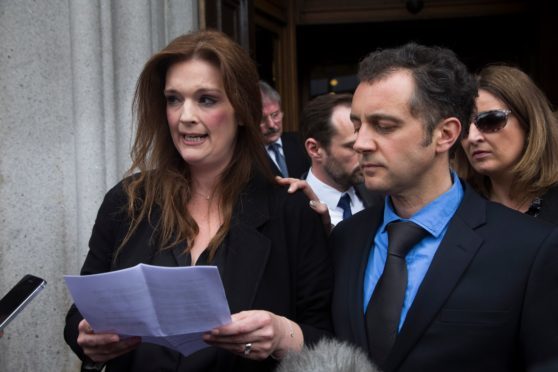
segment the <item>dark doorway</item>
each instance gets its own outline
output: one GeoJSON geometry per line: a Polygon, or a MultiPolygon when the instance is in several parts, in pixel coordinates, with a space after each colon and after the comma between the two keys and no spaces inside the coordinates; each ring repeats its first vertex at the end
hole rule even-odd
{"type": "Polygon", "coordinates": [[[277,42],[277,35],[271,31],[263,27],[257,25],[255,26],[256,32],[255,36],[257,48],[255,49],[258,71],[261,79],[276,87],[274,70],[275,58],[275,46],[277,42]]]}
{"type": "Polygon", "coordinates": [[[369,53],[378,48],[392,47],[412,41],[423,44],[444,46],[454,50],[473,72],[488,63],[503,62],[520,67],[536,79],[540,62],[535,58],[538,54],[536,41],[538,29],[534,17],[526,17],[522,13],[509,15],[430,20],[349,24],[311,25],[297,27],[297,43],[301,104],[316,95],[328,92],[352,92],[357,84],[356,73],[359,61],[369,53]]]}

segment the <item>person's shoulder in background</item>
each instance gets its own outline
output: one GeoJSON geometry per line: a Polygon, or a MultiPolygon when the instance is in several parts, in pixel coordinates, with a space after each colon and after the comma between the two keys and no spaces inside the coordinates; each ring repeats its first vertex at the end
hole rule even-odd
{"type": "Polygon", "coordinates": [[[283,145],[283,149],[290,177],[299,178],[310,168],[310,160],[308,156],[302,140],[298,132],[283,132],[281,138],[283,145]]]}

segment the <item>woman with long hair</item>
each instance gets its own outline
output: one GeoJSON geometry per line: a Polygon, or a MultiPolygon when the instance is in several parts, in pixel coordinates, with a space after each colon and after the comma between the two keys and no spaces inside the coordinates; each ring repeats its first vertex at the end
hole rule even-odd
{"type": "Polygon", "coordinates": [[[462,146],[457,153],[456,166],[458,173],[478,191],[489,199],[514,209],[554,223],[558,223],[558,149],[558,120],[544,94],[526,74],[517,68],[503,65],[491,65],[482,69],[478,75],[479,92],[476,102],[477,114],[461,142],[462,146]]]}
{"type": "Polygon", "coordinates": [[[325,246],[325,233],[318,217],[307,205],[304,194],[288,195],[285,189],[275,184],[265,154],[259,130],[262,108],[256,67],[246,52],[224,34],[214,31],[201,31],[176,38],[147,62],[138,80],[134,102],[137,130],[132,152],[133,163],[126,178],[107,193],[99,211],[90,241],[90,249],[81,271],[82,275],[118,270],[141,263],[164,266],[214,265],[218,267],[232,315],[232,323],[206,333],[202,339],[211,346],[186,357],[162,346],[144,343],[136,337],[121,340],[116,334],[104,333],[97,334],[73,305],[66,318],[65,339],[86,365],[105,365],[108,371],[269,371],[289,351],[299,351],[305,343],[312,343],[330,330],[329,307],[332,275],[330,259],[325,246]]]}

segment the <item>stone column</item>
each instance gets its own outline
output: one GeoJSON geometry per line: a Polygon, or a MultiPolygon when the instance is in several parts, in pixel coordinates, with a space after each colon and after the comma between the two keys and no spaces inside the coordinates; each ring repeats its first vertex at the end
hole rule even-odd
{"type": "Polygon", "coordinates": [[[0,371],[79,371],[79,362],[63,341],[64,316],[71,302],[63,280],[63,274],[78,274],[88,248],[87,244],[96,213],[105,192],[117,182],[130,164],[129,158],[132,130],[131,104],[136,80],[145,61],[174,37],[197,28],[197,0],[70,0],[20,0],[0,2],[0,153],[0,295],[4,295],[24,274],[30,273],[43,277],[48,283],[46,289],[6,328],[4,337],[0,339],[0,371]]]}

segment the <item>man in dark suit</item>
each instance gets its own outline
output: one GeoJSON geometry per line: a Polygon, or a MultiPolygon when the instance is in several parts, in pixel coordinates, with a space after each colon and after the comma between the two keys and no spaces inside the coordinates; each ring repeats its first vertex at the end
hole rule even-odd
{"type": "Polygon", "coordinates": [[[259,81],[260,89],[262,96],[262,119],[260,127],[263,137],[265,147],[272,166],[276,174],[283,177],[289,177],[300,178],[304,172],[308,170],[310,163],[303,146],[299,138],[296,133],[283,132],[283,113],[281,109],[281,97],[277,91],[264,81],[259,81]]]}
{"type": "Polygon", "coordinates": [[[450,170],[449,155],[457,144],[462,127],[469,125],[473,110],[477,84],[451,50],[409,44],[402,47],[373,52],[359,64],[360,83],[355,91],[351,111],[351,119],[358,134],[355,144],[367,188],[387,193],[383,207],[366,209],[336,226],[329,239],[334,254],[335,278],[332,311],[336,336],[363,347],[383,371],[557,371],[558,365],[558,231],[555,227],[482,198],[450,170]],[[410,250],[405,252],[401,243],[416,233],[416,239],[406,244],[410,250]],[[405,234],[399,234],[401,226],[406,226],[405,234]]]}
{"type": "Polygon", "coordinates": [[[358,161],[357,154],[353,148],[356,136],[353,126],[350,120],[350,113],[352,98],[352,94],[326,94],[314,98],[305,107],[303,111],[300,130],[307,153],[311,161],[311,166],[305,178],[307,182],[319,200],[327,205],[332,224],[336,225],[342,220],[375,203],[384,201],[378,194],[371,193],[363,187],[363,176],[358,161]]]}

